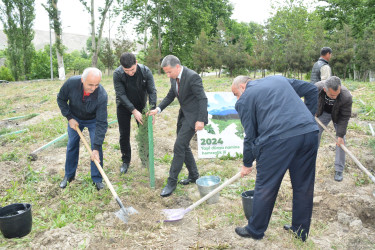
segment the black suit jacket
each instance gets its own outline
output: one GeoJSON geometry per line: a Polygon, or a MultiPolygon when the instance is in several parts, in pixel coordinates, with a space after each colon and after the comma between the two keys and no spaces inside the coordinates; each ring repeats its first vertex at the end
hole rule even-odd
{"type": "Polygon", "coordinates": [[[170,79],[171,87],[167,95],[159,105],[161,111],[165,109],[177,96],[180,104],[179,119],[184,116],[189,124],[189,126],[195,129],[195,123],[198,121],[204,122],[204,124],[208,124],[207,102],[207,98],[205,94],[203,86],[201,77],[194,71],[187,68],[188,67],[183,67],[183,71],[181,76],[179,94],[177,93],[176,88],[176,79],[170,79]]]}

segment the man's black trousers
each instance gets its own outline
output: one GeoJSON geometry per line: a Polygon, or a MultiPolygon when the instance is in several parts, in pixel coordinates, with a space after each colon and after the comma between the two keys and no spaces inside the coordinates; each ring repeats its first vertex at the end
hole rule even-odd
{"type": "Polygon", "coordinates": [[[117,118],[119,126],[120,139],[119,140],[122,157],[122,161],[129,164],[131,160],[131,150],[130,139],[131,119],[132,113],[127,110],[124,106],[118,104],[117,109],[117,118]]]}
{"type": "Polygon", "coordinates": [[[188,178],[195,179],[199,177],[199,173],[196,164],[195,160],[190,147],[190,141],[195,134],[195,130],[189,126],[185,119],[182,115],[178,120],[177,127],[177,137],[174,146],[174,155],[170,169],[169,173],[168,184],[173,185],[177,185],[178,176],[181,170],[184,162],[188,170],[189,174],[188,178]]]}

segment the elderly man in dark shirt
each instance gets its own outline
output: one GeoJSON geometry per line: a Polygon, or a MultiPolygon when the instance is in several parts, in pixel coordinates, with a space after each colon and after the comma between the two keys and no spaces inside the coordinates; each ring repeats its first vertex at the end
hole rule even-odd
{"type": "MultiPolygon", "coordinates": [[[[91,160],[96,159],[103,166],[103,159],[102,146],[108,126],[107,119],[107,105],[108,97],[106,91],[100,83],[102,75],[101,71],[96,68],[86,68],[81,76],[74,76],[68,79],[61,88],[57,96],[57,102],[62,114],[68,121],[68,141],[66,157],[65,172],[64,180],[60,184],[60,188],[65,188],[68,182],[72,182],[75,178],[79,155],[79,145],[80,137],[76,131],[77,125],[81,131],[86,127],[89,131],[92,151],[91,160]]],[[[91,177],[95,185],[98,190],[103,189],[102,177],[93,160],[91,163],[91,177]]]]}
{"type": "Polygon", "coordinates": [[[272,76],[253,81],[245,76],[239,76],[233,80],[232,91],[238,99],[235,107],[240,117],[245,133],[243,155],[243,165],[241,171],[241,177],[251,173],[253,161],[256,159],[257,176],[255,185],[252,216],[248,219],[248,225],[244,227],[238,227],[234,230],[239,236],[257,239],[263,238],[269,222],[280,185],[285,173],[289,169],[293,191],[293,213],[291,226],[286,225],[284,228],[295,232],[297,237],[305,241],[308,236],[312,213],[315,172],[315,168],[318,145],[318,127],[315,122],[313,115],[316,111],[317,103],[317,89],[313,84],[280,76],[272,76]],[[306,98],[304,104],[300,97],[306,98]]]}

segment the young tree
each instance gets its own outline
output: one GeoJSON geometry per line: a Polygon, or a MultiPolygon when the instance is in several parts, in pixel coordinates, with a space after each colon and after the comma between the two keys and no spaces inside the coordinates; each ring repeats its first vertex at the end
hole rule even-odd
{"type": "Polygon", "coordinates": [[[224,52],[222,56],[224,65],[226,66],[230,74],[230,76],[234,76],[234,73],[239,73],[243,70],[246,70],[250,64],[250,57],[248,53],[247,53],[245,49],[246,47],[244,38],[240,38],[234,45],[232,42],[228,42],[228,45],[224,48],[224,52]]]}
{"type": "Polygon", "coordinates": [[[8,42],[7,56],[10,63],[9,65],[15,80],[26,79],[31,70],[32,59],[35,51],[32,41],[34,37],[34,32],[32,28],[35,16],[34,0],[3,0],[4,5],[1,9],[1,17],[0,17],[4,27],[4,32],[7,36],[8,42]]]}
{"type": "Polygon", "coordinates": [[[0,79],[3,80],[10,81],[14,81],[14,78],[11,73],[10,69],[5,66],[1,66],[0,69],[0,79]]]}
{"type": "Polygon", "coordinates": [[[111,46],[110,42],[108,38],[105,38],[102,51],[101,52],[99,55],[99,57],[100,59],[108,70],[108,75],[110,75],[110,71],[112,70],[115,63],[115,56],[111,47],[111,46]]]}
{"type": "Polygon", "coordinates": [[[253,53],[250,58],[250,67],[254,67],[254,80],[256,77],[256,71],[260,69],[262,73],[262,77],[265,77],[265,71],[266,69],[270,69],[270,62],[271,60],[266,56],[269,55],[267,46],[264,34],[266,32],[263,30],[258,30],[256,33],[256,41],[253,47],[253,53]]]}
{"type": "Polygon", "coordinates": [[[375,70],[375,34],[374,30],[369,30],[367,31],[366,31],[362,38],[357,40],[357,43],[355,49],[355,58],[356,66],[359,72],[358,71],[359,74],[358,79],[365,81],[369,78],[371,71],[371,70],[375,70]]]}
{"type": "Polygon", "coordinates": [[[109,10],[114,1],[115,0],[105,0],[105,3],[104,8],[98,8],[98,10],[100,17],[100,23],[98,29],[98,33],[97,40],[96,42],[95,19],[95,9],[94,0],[91,0],[91,4],[89,7],[86,0],[79,0],[86,9],[91,15],[91,25],[92,57],[92,65],[93,67],[97,67],[99,52],[100,52],[102,36],[104,25],[108,10],[109,10]]]}
{"type": "Polygon", "coordinates": [[[42,4],[42,5],[47,12],[48,12],[51,23],[50,24],[55,33],[56,54],[58,66],[59,79],[61,80],[65,80],[65,70],[63,56],[64,51],[62,41],[62,27],[59,12],[57,6],[58,0],[48,0],[47,5],[42,4]]]}
{"type": "Polygon", "coordinates": [[[213,39],[212,43],[211,44],[211,52],[213,56],[210,67],[213,69],[217,70],[217,77],[220,77],[223,66],[223,60],[222,56],[224,53],[224,49],[225,47],[224,42],[220,36],[216,35],[213,39]]]}
{"type": "MultiPolygon", "coordinates": [[[[28,79],[46,79],[50,78],[50,49],[49,44],[45,46],[43,50],[39,50],[35,52],[32,63],[31,72],[28,76],[28,79]]],[[[55,57],[52,62],[54,75],[57,75],[57,62],[55,57]]],[[[55,47],[54,50],[56,50],[55,47]]]]}
{"type": "Polygon", "coordinates": [[[122,53],[127,52],[133,51],[135,47],[135,43],[127,39],[127,36],[125,31],[124,33],[123,29],[121,33],[120,31],[116,36],[116,38],[113,42],[114,49],[116,58],[118,58],[115,60],[119,61],[119,59],[122,53]]]}
{"type": "Polygon", "coordinates": [[[204,33],[203,29],[200,35],[196,40],[195,44],[193,44],[192,49],[192,55],[194,68],[198,74],[202,72],[202,73],[209,68],[210,65],[212,65],[212,52],[210,44],[209,39],[205,32],[204,33]]]}
{"type": "MultiPolygon", "coordinates": [[[[352,66],[354,55],[354,45],[355,39],[353,38],[351,29],[348,25],[344,25],[342,30],[338,30],[332,33],[330,37],[330,42],[332,50],[334,55],[331,60],[330,63],[332,70],[333,75],[339,76],[345,80],[347,77],[349,72],[352,71],[352,66]]],[[[368,47],[369,43],[367,46],[368,47]]]]}
{"type": "Polygon", "coordinates": [[[146,49],[145,60],[145,64],[151,69],[156,71],[157,69],[159,76],[161,73],[160,62],[162,58],[162,57],[159,50],[157,45],[158,41],[157,39],[158,38],[152,37],[150,41],[150,46],[146,49]]]}

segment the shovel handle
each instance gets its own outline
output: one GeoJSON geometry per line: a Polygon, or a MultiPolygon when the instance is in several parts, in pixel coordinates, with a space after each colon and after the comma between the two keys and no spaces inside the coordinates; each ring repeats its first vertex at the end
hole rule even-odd
{"type": "MultiPolygon", "coordinates": [[[[118,200],[118,196],[112,185],[102,168],[99,163],[95,158],[94,161],[94,162],[96,166],[101,174],[111,192],[116,200],[116,201],[118,200]]],[[[77,125],[76,130],[84,144],[86,148],[90,154],[91,155],[92,155],[92,151],[89,145],[83,135],[81,131],[77,125]]]]}
{"type": "MultiPolygon", "coordinates": [[[[374,183],[375,183],[375,178],[360,162],[347,148],[344,144],[338,144],[353,160],[358,166],[361,170],[367,174],[374,183]]],[[[327,127],[321,122],[319,118],[315,117],[315,119],[320,126],[324,129],[333,140],[337,143],[337,140],[333,133],[329,131],[327,127]]]]}
{"type": "Polygon", "coordinates": [[[227,186],[234,182],[235,181],[241,176],[241,172],[240,172],[236,174],[236,175],[229,179],[219,186],[202,198],[190,206],[186,209],[186,212],[188,212],[192,210],[196,207],[198,206],[205,201],[210,198],[217,193],[227,186]]]}

